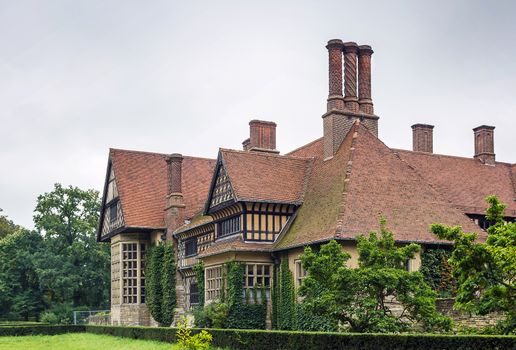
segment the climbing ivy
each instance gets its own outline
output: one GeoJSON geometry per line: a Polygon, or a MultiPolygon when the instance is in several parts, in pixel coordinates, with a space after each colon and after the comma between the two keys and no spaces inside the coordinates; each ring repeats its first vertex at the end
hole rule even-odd
{"type": "Polygon", "coordinates": [[[147,256],[145,269],[146,281],[146,303],[153,318],[161,325],[168,326],[172,323],[174,315],[174,309],[176,305],[176,295],[175,290],[176,276],[175,278],[176,268],[174,258],[174,247],[170,244],[160,244],[153,247],[147,252],[147,256]]]}
{"type": "Polygon", "coordinates": [[[201,307],[204,306],[205,302],[205,283],[204,266],[202,262],[200,262],[193,267],[193,269],[195,273],[197,284],[199,295],[199,305],[197,306],[201,307]]]}
{"type": "Polygon", "coordinates": [[[161,302],[162,300],[161,274],[164,251],[164,245],[159,245],[151,247],[147,252],[146,257],[145,273],[146,277],[146,304],[153,318],[159,323],[162,318],[161,302]]]}
{"type": "Polygon", "coordinates": [[[288,259],[284,258],[282,261],[279,268],[275,268],[275,273],[273,293],[273,316],[272,314],[273,322],[272,321],[274,329],[291,330],[296,329],[296,300],[295,302],[296,295],[293,277],[288,265],[288,259]]]}
{"type": "Polygon", "coordinates": [[[444,248],[426,248],[421,254],[421,266],[420,271],[423,275],[425,280],[432,289],[437,292],[440,297],[451,297],[455,294],[456,288],[456,283],[452,276],[452,269],[448,261],[451,256],[451,251],[444,248]]]}
{"type": "Polygon", "coordinates": [[[174,310],[176,306],[176,269],[174,255],[174,247],[170,244],[166,244],[164,249],[162,269],[161,272],[161,285],[163,297],[162,302],[162,319],[160,323],[165,326],[171,326],[174,316],[174,310]]]}

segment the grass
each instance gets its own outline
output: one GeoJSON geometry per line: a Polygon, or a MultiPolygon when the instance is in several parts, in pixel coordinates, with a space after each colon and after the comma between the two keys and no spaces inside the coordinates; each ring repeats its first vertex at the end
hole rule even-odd
{"type": "Polygon", "coordinates": [[[161,342],[145,340],[138,340],[115,337],[107,335],[100,335],[84,333],[72,333],[52,336],[31,336],[9,337],[0,337],[0,350],[41,350],[45,349],[60,350],[139,350],[178,350],[180,346],[161,342]]]}

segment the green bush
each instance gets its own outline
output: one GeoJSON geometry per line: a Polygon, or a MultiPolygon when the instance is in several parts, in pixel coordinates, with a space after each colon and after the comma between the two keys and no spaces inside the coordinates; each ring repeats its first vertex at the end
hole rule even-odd
{"type": "Polygon", "coordinates": [[[265,329],[266,325],[266,311],[267,313],[266,305],[262,304],[238,304],[233,307],[229,312],[225,325],[225,328],[240,329],[265,329]]]}
{"type": "MultiPolygon", "coordinates": [[[[72,324],[73,318],[73,310],[71,306],[67,304],[59,304],[48,310],[44,311],[40,316],[42,322],[54,325],[61,325],[72,324]]],[[[77,308],[76,310],[83,309],[87,310],[86,306],[81,308],[77,308]]]]}
{"type": "Polygon", "coordinates": [[[85,327],[81,325],[31,325],[29,326],[21,325],[19,326],[0,326],[0,336],[18,336],[41,335],[54,335],[68,333],[85,332],[85,327]]]}
{"type": "MultiPolygon", "coordinates": [[[[516,336],[452,335],[408,334],[371,334],[333,333],[311,332],[281,331],[249,330],[219,329],[211,329],[210,332],[213,337],[213,346],[228,348],[234,350],[317,350],[321,349],[372,350],[380,349],[391,350],[433,350],[454,349],[461,350],[516,349],[516,336]]],[[[84,326],[87,332],[99,334],[105,334],[136,339],[147,339],[168,342],[175,342],[177,329],[171,328],[127,327],[101,326],[84,326]]],[[[192,329],[193,334],[199,333],[201,329],[192,329]]]]}
{"type": "Polygon", "coordinates": [[[304,304],[300,303],[301,304],[296,304],[296,322],[295,326],[297,331],[307,331],[334,332],[338,330],[338,326],[335,322],[335,320],[330,317],[315,314],[308,308],[304,304]]]}

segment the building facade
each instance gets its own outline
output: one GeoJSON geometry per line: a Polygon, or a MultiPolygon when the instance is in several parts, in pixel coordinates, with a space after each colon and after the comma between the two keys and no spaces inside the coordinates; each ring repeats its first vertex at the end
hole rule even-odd
{"type": "MultiPolygon", "coordinates": [[[[371,90],[371,46],[331,39],[327,45],[329,60],[329,91],[326,113],[322,115],[323,136],[283,155],[276,148],[276,123],[254,119],[250,123],[250,133],[241,150],[219,149],[216,159],[112,149],[109,154],[98,235],[98,241],[111,243],[111,316],[113,325],[150,325],[152,321],[145,303],[145,252],[152,245],[165,240],[173,241],[176,252],[177,316],[186,313],[199,302],[199,291],[193,267],[202,261],[205,271],[205,301],[210,302],[219,299],[224,277],[224,262],[237,261],[245,264],[244,289],[260,286],[270,298],[274,267],[282,259],[287,259],[297,286],[306,274],[299,260],[304,247],[336,240],[351,254],[350,266],[358,266],[355,236],[379,229],[379,216],[385,217],[399,244],[415,242],[427,247],[447,245],[429,232],[429,225],[436,222],[461,226],[466,232],[477,232],[481,241],[486,238],[485,197],[495,193],[507,206],[507,221],[516,219],[516,165],[496,161],[494,149],[494,127],[483,125],[474,129],[474,156],[470,158],[433,154],[433,125],[413,124],[413,150],[390,149],[378,137],[379,118],[374,112],[371,90]]],[[[417,255],[406,268],[418,270],[421,259],[417,255]]]]}

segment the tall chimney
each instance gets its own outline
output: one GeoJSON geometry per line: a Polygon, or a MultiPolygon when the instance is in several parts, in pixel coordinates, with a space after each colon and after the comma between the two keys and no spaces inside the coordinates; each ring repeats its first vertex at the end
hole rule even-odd
{"type": "Polygon", "coordinates": [[[359,100],[360,110],[364,113],[370,114],[374,114],[373,104],[371,96],[371,56],[373,53],[371,46],[367,45],[362,45],[358,47],[358,68],[359,90],[359,100]]]}
{"type": "Polygon", "coordinates": [[[474,158],[479,159],[483,163],[489,165],[495,165],[494,140],[494,131],[495,127],[493,126],[482,125],[473,129],[474,133],[474,139],[475,153],[474,158]]]}
{"type": "Polygon", "coordinates": [[[276,125],[274,122],[258,120],[253,120],[249,122],[250,128],[250,138],[248,146],[247,145],[249,151],[256,151],[274,153],[280,153],[276,149],[276,125]]]}
{"type": "Polygon", "coordinates": [[[357,95],[357,59],[358,45],[354,42],[348,42],[343,44],[344,60],[344,99],[345,107],[349,110],[355,112],[359,112],[359,107],[357,95]]]}
{"type": "Polygon", "coordinates": [[[166,237],[167,240],[171,240],[173,231],[183,224],[181,221],[183,214],[183,210],[185,206],[183,199],[182,188],[182,167],[183,155],[175,153],[170,155],[166,158],[167,168],[167,191],[165,211],[165,223],[167,228],[166,237]]]}
{"type": "Polygon", "coordinates": [[[168,156],[166,160],[167,164],[168,182],[168,194],[173,194],[182,193],[181,180],[182,182],[182,167],[183,155],[175,153],[168,156]]]}
{"type": "Polygon", "coordinates": [[[412,124],[413,136],[413,151],[422,152],[433,153],[433,130],[434,126],[426,124],[412,124]]]}
{"type": "Polygon", "coordinates": [[[327,111],[334,110],[344,110],[344,102],[342,90],[342,54],[343,42],[339,39],[333,39],[328,42],[326,48],[328,49],[329,59],[329,95],[327,101],[327,111]]]}

